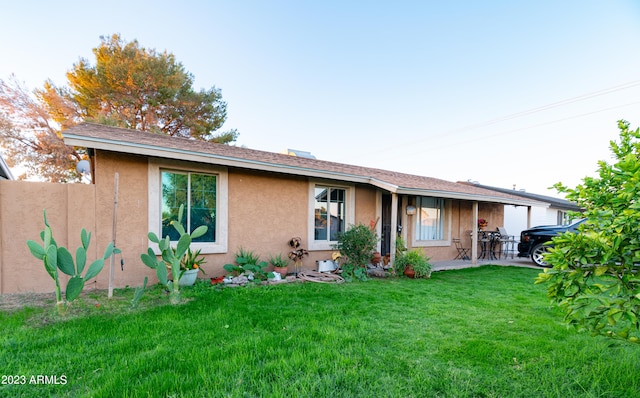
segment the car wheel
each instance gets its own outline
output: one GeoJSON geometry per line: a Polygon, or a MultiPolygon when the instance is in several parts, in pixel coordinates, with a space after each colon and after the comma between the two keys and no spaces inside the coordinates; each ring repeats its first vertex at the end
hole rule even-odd
{"type": "Polygon", "coordinates": [[[544,267],[548,266],[548,262],[544,261],[543,255],[549,250],[550,245],[546,243],[540,243],[535,245],[531,253],[531,259],[535,264],[539,266],[544,267]]]}

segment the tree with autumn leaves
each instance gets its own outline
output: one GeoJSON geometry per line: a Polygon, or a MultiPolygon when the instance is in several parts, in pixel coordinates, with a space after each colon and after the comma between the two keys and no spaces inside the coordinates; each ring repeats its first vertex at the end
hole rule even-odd
{"type": "Polygon", "coordinates": [[[118,34],[101,38],[101,44],[93,50],[96,65],[83,58],[67,73],[68,87],[57,87],[50,81],[45,82],[44,86],[31,92],[13,76],[8,80],[0,80],[0,139],[9,163],[22,165],[26,172],[21,178],[35,175],[53,182],[66,182],[79,179],[74,164],[86,156],[82,149],[65,146],[61,135],[65,129],[85,121],[132,129],[226,144],[235,141],[238,134],[236,130],[218,133],[226,118],[226,105],[219,89],[193,90],[193,77],[172,54],[144,48],[137,41],[125,42],[118,34]]]}

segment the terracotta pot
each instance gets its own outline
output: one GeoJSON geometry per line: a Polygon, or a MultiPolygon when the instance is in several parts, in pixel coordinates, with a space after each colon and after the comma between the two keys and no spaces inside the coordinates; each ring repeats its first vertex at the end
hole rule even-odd
{"type": "Polygon", "coordinates": [[[274,272],[276,272],[280,274],[283,280],[284,279],[285,279],[288,272],[288,267],[274,267],[274,272]]]}
{"type": "Polygon", "coordinates": [[[415,278],[415,271],[411,265],[408,265],[405,269],[403,273],[404,273],[404,275],[410,278],[415,278]]]}

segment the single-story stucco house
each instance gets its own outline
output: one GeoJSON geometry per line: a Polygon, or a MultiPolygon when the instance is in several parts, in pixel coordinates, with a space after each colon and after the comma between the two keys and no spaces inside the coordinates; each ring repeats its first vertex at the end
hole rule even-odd
{"type": "MultiPolygon", "coordinates": [[[[303,269],[314,269],[318,260],[330,259],[337,234],[356,224],[373,225],[380,237],[380,253],[394,255],[397,232],[401,233],[409,248],[422,248],[433,261],[453,259],[457,255],[452,238],[470,239],[468,231],[477,228],[477,218],[485,218],[492,230],[504,224],[504,205],[535,206],[537,201],[474,186],[415,175],[199,141],[88,123],[82,123],[63,132],[65,144],[87,148],[90,156],[92,184],[66,184],[22,183],[30,185],[11,185],[19,181],[0,181],[0,214],[3,218],[0,239],[0,293],[19,291],[53,291],[53,286],[41,263],[29,255],[24,241],[36,238],[42,227],[42,209],[47,207],[47,214],[59,243],[75,251],[81,227],[94,232],[94,258],[114,239],[122,252],[125,267],[116,266],[114,287],[138,286],[146,275],[154,282],[155,274],[140,261],[140,255],[149,248],[148,231],[164,236],[171,232],[166,223],[182,203],[187,209],[189,228],[207,224],[209,232],[193,245],[207,255],[204,267],[208,277],[224,275],[223,265],[233,262],[238,248],[252,250],[264,259],[273,254],[287,254],[291,237],[301,237],[310,254],[303,262],[303,269]],[[31,270],[28,282],[16,271],[15,256],[18,252],[20,270],[31,270]],[[17,235],[8,226],[14,223],[24,226],[17,235]]],[[[103,271],[89,287],[106,288],[108,271],[103,271]]]]}

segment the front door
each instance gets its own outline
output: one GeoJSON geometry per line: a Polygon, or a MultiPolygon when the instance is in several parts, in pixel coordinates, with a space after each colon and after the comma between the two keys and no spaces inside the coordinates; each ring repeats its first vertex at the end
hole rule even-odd
{"type": "MultiPolygon", "coordinates": [[[[391,241],[392,233],[398,233],[391,230],[391,219],[392,211],[391,213],[392,199],[391,194],[382,193],[382,210],[381,212],[382,216],[381,235],[381,255],[391,254],[391,241]]],[[[398,216],[397,222],[398,230],[402,229],[401,219],[402,219],[400,210],[401,206],[400,201],[398,201],[398,216]]]]}

